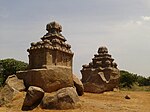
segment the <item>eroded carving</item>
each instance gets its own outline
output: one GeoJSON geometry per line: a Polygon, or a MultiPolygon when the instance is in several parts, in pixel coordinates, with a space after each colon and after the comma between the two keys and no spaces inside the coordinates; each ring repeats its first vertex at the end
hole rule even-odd
{"type": "Polygon", "coordinates": [[[82,75],[82,81],[86,92],[88,92],[101,93],[101,92],[113,90],[113,88],[117,87],[119,82],[119,78],[120,74],[116,64],[110,54],[108,54],[108,49],[105,47],[100,47],[98,50],[98,54],[95,54],[94,57],[91,62],[87,65],[88,64],[81,66],[83,67],[81,71],[82,75]]]}

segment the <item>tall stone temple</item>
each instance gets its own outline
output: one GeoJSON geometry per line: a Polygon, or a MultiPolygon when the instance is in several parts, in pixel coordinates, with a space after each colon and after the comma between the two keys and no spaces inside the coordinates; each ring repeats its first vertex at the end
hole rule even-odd
{"type": "Polygon", "coordinates": [[[67,44],[66,41],[65,37],[61,34],[62,30],[62,26],[56,22],[55,21],[46,25],[46,30],[48,31],[41,39],[41,41],[34,43],[36,42],[31,43],[31,47],[27,50],[29,53],[29,69],[25,71],[21,71],[16,74],[18,78],[23,79],[25,84],[27,87],[31,86],[31,85],[40,87],[46,92],[50,92],[55,91],[61,88],[66,87],[73,86],[73,77],[72,68],[73,54],[70,48],[71,48],[71,45],[67,44]]]}
{"type": "Polygon", "coordinates": [[[108,54],[108,49],[105,47],[100,47],[98,50],[98,54],[95,54],[94,57],[91,62],[87,65],[83,65],[82,67],[83,67],[81,71],[82,75],[82,80],[84,87],[84,91],[88,92],[97,93],[101,93],[106,91],[110,91],[118,87],[120,74],[118,67],[117,69],[117,64],[115,63],[113,58],[112,58],[110,54],[108,54]]]}
{"type": "Polygon", "coordinates": [[[31,45],[30,49],[26,50],[29,52],[29,68],[31,69],[44,68],[48,68],[52,66],[63,66],[72,67],[72,62],[73,54],[71,50],[70,51],[71,45],[65,43],[66,41],[65,37],[61,34],[62,30],[62,26],[55,22],[52,22],[48,24],[47,23],[46,30],[49,32],[40,39],[43,40],[36,43],[31,43],[31,45]]]}

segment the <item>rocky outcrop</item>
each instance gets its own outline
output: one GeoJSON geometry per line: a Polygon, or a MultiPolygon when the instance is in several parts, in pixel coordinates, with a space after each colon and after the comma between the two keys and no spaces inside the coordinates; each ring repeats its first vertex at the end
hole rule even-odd
{"type": "Polygon", "coordinates": [[[14,89],[20,91],[24,91],[25,90],[25,86],[23,80],[18,79],[16,75],[12,75],[8,76],[8,77],[5,82],[5,84],[14,89]]]}
{"type": "Polygon", "coordinates": [[[10,103],[13,99],[15,95],[19,93],[19,91],[12,88],[8,85],[6,85],[1,89],[0,94],[0,106],[1,106],[5,104],[10,103]]]}
{"type": "Polygon", "coordinates": [[[17,74],[18,78],[23,79],[25,83],[26,87],[33,86],[41,87],[45,92],[51,92],[56,91],[60,89],[65,87],[69,87],[73,86],[73,82],[72,73],[69,68],[65,67],[54,67],[56,66],[52,67],[48,69],[34,69],[22,72],[18,72],[17,74]]]}
{"type": "Polygon", "coordinates": [[[80,106],[80,101],[76,91],[73,87],[66,87],[68,88],[63,88],[57,91],[55,96],[51,97],[53,96],[44,96],[44,97],[40,105],[42,107],[40,108],[47,109],[57,109],[59,110],[72,109],[76,108],[80,106]]]}
{"type": "Polygon", "coordinates": [[[41,88],[33,86],[30,86],[26,94],[26,96],[23,103],[22,110],[31,110],[37,106],[39,104],[40,104],[41,101],[44,95],[44,92],[41,88]]]}
{"type": "Polygon", "coordinates": [[[82,83],[75,74],[74,76],[73,74],[73,79],[74,85],[79,96],[82,96],[84,93],[84,88],[82,83]]]}
{"type": "Polygon", "coordinates": [[[16,75],[10,75],[10,77],[9,75],[7,79],[6,79],[4,87],[1,89],[0,94],[0,105],[3,105],[11,102],[16,95],[21,91],[25,90],[25,88],[23,80],[18,79],[16,75]]]}
{"type": "Polygon", "coordinates": [[[94,57],[91,62],[87,65],[83,65],[83,67],[81,71],[82,75],[82,80],[84,87],[84,91],[89,92],[97,93],[101,93],[107,91],[112,91],[114,87],[115,88],[118,87],[120,74],[118,67],[117,69],[117,65],[114,61],[113,63],[114,60],[108,52],[107,48],[105,47],[100,47],[98,50],[98,54],[95,54],[94,57]]]}

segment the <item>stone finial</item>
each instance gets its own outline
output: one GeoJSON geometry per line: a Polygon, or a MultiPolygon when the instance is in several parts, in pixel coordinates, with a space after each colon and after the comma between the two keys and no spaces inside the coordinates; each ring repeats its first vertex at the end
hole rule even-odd
{"type": "Polygon", "coordinates": [[[98,53],[108,53],[108,49],[104,46],[100,47],[99,46],[98,53]]]}
{"type": "Polygon", "coordinates": [[[52,22],[46,25],[46,29],[49,33],[56,34],[60,34],[58,33],[62,32],[62,26],[58,23],[54,21],[55,22],[52,22]]]}

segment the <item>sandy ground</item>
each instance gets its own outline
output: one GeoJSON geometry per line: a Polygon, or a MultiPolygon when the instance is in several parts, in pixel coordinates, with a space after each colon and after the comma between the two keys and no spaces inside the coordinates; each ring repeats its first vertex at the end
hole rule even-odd
{"type": "MultiPolygon", "coordinates": [[[[102,94],[98,94],[86,93],[82,96],[80,98],[82,105],[80,108],[72,110],[43,110],[38,107],[31,111],[32,112],[150,112],[150,92],[146,92],[128,91],[119,91],[115,92],[106,92],[102,94]],[[123,98],[127,95],[128,95],[132,98],[131,99],[127,99],[123,98]]],[[[22,93],[16,96],[15,96],[12,103],[7,105],[4,107],[0,107],[0,112],[21,112],[21,108],[25,94],[26,93],[22,93]]]]}

